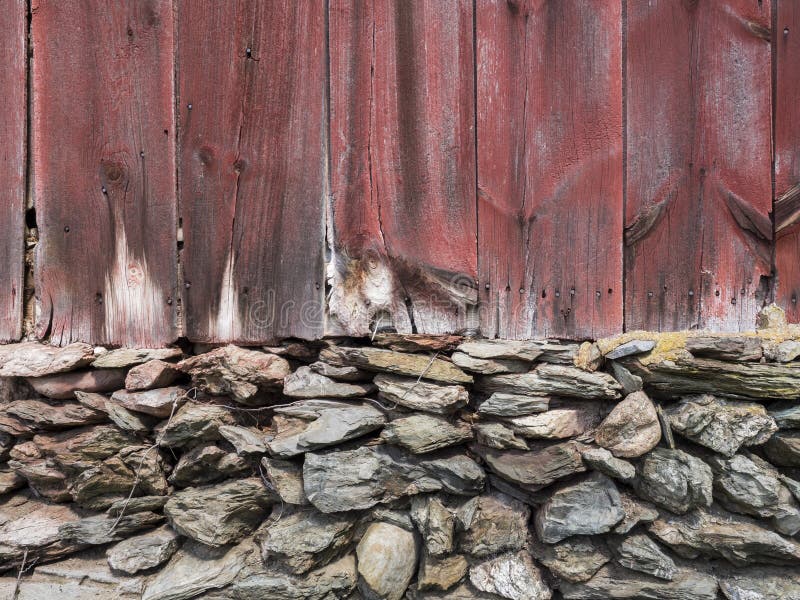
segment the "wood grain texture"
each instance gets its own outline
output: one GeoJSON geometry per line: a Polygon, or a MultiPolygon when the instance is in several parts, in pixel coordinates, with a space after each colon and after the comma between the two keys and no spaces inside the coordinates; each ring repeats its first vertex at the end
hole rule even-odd
{"type": "Polygon", "coordinates": [[[4,140],[0,148],[0,241],[0,343],[18,339],[21,335],[23,295],[25,178],[26,158],[26,4],[24,0],[6,0],[0,12],[0,88],[3,102],[0,108],[0,139],[4,140]]]}
{"type": "Polygon", "coordinates": [[[173,102],[173,27],[172,4],[169,0],[141,0],[133,2],[34,0],[32,5],[33,81],[33,158],[35,199],[40,236],[36,259],[37,336],[51,336],[52,343],[65,344],[75,341],[131,346],[155,346],[176,339],[176,247],[173,102]]]}
{"type": "Polygon", "coordinates": [[[479,254],[482,333],[486,335],[518,339],[543,336],[571,338],[596,337],[619,332],[622,326],[622,43],[621,1],[545,0],[533,1],[483,0],[477,3],[477,58],[479,254]]]}
{"type": "Polygon", "coordinates": [[[800,321],[800,3],[790,0],[779,0],[776,7],[775,50],[776,75],[774,105],[775,117],[775,195],[774,214],[775,229],[776,303],[786,311],[787,319],[795,324],[800,321]]]}
{"type": "Polygon", "coordinates": [[[185,330],[189,339],[203,341],[263,342],[282,337],[319,338],[323,329],[324,281],[324,197],[326,193],[326,75],[325,4],[321,2],[239,0],[232,2],[200,0],[178,4],[178,39],[180,147],[179,190],[185,245],[183,250],[185,330]]]}
{"type": "Polygon", "coordinates": [[[724,331],[753,329],[755,316],[767,296],[771,271],[771,101],[770,0],[729,0],[721,2],[654,0],[627,3],[627,74],[626,315],[626,329],[671,330],[702,328],[724,331]]]}
{"type": "Polygon", "coordinates": [[[476,300],[475,280],[477,273],[475,182],[473,8],[472,0],[418,0],[410,3],[384,0],[331,0],[329,9],[331,100],[331,153],[333,256],[330,271],[330,330],[357,334],[392,327],[401,332],[448,333],[471,326],[476,300]]]}

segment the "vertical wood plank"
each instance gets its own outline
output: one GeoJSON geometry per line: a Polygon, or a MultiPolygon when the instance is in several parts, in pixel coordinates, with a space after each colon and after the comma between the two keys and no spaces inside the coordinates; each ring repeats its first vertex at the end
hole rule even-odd
{"type": "Polygon", "coordinates": [[[582,0],[483,0],[477,3],[478,173],[480,293],[485,307],[481,311],[483,334],[508,338],[551,336],[569,338],[600,337],[622,330],[622,33],[620,0],[604,0],[590,3],[582,0]]]}
{"type": "Polygon", "coordinates": [[[172,3],[168,0],[143,0],[132,2],[34,0],[32,7],[33,75],[33,150],[34,188],[40,237],[36,260],[37,335],[62,345],[73,341],[132,346],[153,346],[170,342],[177,338],[175,289],[176,273],[173,84],[173,28],[172,3]]]}
{"type": "Polygon", "coordinates": [[[627,6],[627,76],[626,328],[674,330],[704,327],[724,332],[753,328],[755,315],[767,295],[771,270],[771,107],[770,0],[729,0],[721,2],[628,1],[627,6]]]}
{"type": "Polygon", "coordinates": [[[776,302],[785,309],[789,322],[800,323],[800,85],[800,3],[790,0],[778,0],[775,32],[776,72],[774,107],[775,113],[775,191],[774,218],[776,237],[775,261],[776,265],[776,302]]]}
{"type": "Polygon", "coordinates": [[[0,139],[4,140],[0,148],[0,241],[0,343],[18,339],[21,335],[23,297],[25,176],[26,126],[26,5],[24,0],[8,0],[0,13],[0,88],[3,102],[0,108],[0,139]]]}
{"type": "Polygon", "coordinates": [[[333,233],[330,303],[331,329],[358,335],[390,326],[402,332],[447,333],[470,326],[476,299],[475,280],[477,273],[475,182],[473,5],[472,0],[420,0],[408,3],[383,0],[330,0],[331,154],[333,233]]]}
{"type": "Polygon", "coordinates": [[[240,0],[236,2],[197,1],[178,3],[178,42],[180,149],[179,192],[185,244],[182,254],[185,281],[184,298],[186,336],[193,340],[210,341],[263,342],[282,337],[320,337],[323,327],[324,281],[324,198],[326,191],[326,59],[324,2],[240,0]]]}

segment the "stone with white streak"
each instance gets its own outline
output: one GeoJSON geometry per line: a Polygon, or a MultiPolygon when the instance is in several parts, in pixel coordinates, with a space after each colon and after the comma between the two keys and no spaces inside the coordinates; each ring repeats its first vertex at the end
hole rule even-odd
{"type": "Polygon", "coordinates": [[[545,582],[540,571],[533,563],[529,555],[525,551],[514,554],[505,554],[478,564],[472,567],[469,572],[470,581],[478,590],[512,600],[549,600],[553,594],[545,582]]]}

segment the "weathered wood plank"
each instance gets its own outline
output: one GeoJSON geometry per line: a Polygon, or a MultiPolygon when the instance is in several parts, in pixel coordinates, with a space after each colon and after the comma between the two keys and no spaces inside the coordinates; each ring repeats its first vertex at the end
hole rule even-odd
{"type": "Polygon", "coordinates": [[[671,0],[655,0],[648,2],[627,2],[627,56],[626,317],[626,328],[667,330],[706,328],[722,331],[750,330],[767,293],[771,271],[772,227],[769,216],[771,205],[771,56],[769,34],[771,9],[769,0],[729,0],[725,2],[675,2],[671,0]]]}
{"type": "Polygon", "coordinates": [[[486,335],[520,339],[538,336],[555,336],[568,338],[599,337],[622,330],[622,39],[621,0],[605,0],[589,3],[582,0],[483,0],[477,3],[477,56],[479,253],[482,330],[486,335]]]}
{"type": "Polygon", "coordinates": [[[0,13],[0,86],[3,102],[0,108],[0,139],[4,140],[0,148],[0,272],[0,342],[8,342],[21,337],[23,296],[25,178],[26,124],[26,4],[24,0],[8,0],[0,13]]]}
{"type": "Polygon", "coordinates": [[[189,339],[207,341],[263,342],[280,337],[318,338],[323,329],[324,272],[324,230],[326,93],[325,2],[243,0],[234,3],[200,0],[178,4],[178,42],[180,149],[179,190],[185,245],[183,250],[185,330],[189,339]]]}
{"type": "Polygon", "coordinates": [[[173,89],[173,30],[172,3],[168,0],[110,3],[94,0],[76,3],[53,0],[36,0],[32,5],[33,77],[33,147],[34,187],[40,237],[36,260],[37,336],[48,336],[58,345],[75,341],[132,346],[155,346],[176,339],[176,250],[173,89]]]}
{"type": "Polygon", "coordinates": [[[379,0],[331,0],[329,9],[331,100],[331,164],[333,231],[332,293],[330,299],[331,330],[357,334],[392,327],[401,332],[449,333],[471,326],[477,296],[475,288],[477,252],[476,247],[473,16],[471,0],[421,0],[410,2],[379,0]]]}
{"type": "Polygon", "coordinates": [[[774,208],[776,239],[775,243],[776,289],[776,302],[783,307],[790,322],[800,323],[800,3],[792,0],[779,0],[776,7],[775,50],[776,75],[774,104],[775,136],[775,199],[774,208]]]}

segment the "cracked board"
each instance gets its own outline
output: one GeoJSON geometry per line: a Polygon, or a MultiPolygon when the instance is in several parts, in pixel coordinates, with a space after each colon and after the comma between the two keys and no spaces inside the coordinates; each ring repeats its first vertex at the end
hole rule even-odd
{"type": "Polygon", "coordinates": [[[752,330],[756,315],[768,295],[771,270],[771,106],[770,0],[729,0],[725,2],[681,2],[660,0],[627,3],[627,46],[626,101],[627,106],[626,275],[626,329],[669,330],[707,328],[719,331],[752,330]]]}
{"type": "Polygon", "coordinates": [[[0,109],[0,139],[5,140],[0,149],[0,179],[2,183],[0,203],[0,285],[3,291],[0,297],[0,342],[13,341],[21,337],[23,296],[25,179],[26,99],[26,6],[25,0],[8,0],[0,14],[0,87],[3,91],[3,105],[0,109]]]}
{"type": "Polygon", "coordinates": [[[414,2],[389,2],[385,0],[331,0],[329,5],[331,105],[332,255],[330,269],[329,332],[362,335],[382,329],[431,334],[450,333],[475,326],[477,296],[475,286],[477,253],[476,244],[473,27],[472,0],[421,0],[414,2]]]}
{"type": "Polygon", "coordinates": [[[32,43],[36,53],[32,63],[32,157],[35,200],[40,237],[36,258],[36,335],[61,345],[76,341],[125,346],[157,346],[174,341],[178,336],[176,324],[176,287],[177,273],[174,170],[175,158],[173,101],[173,14],[170,0],[147,0],[111,4],[97,0],[71,3],[54,0],[35,0],[32,5],[32,43]]]}
{"type": "Polygon", "coordinates": [[[324,2],[270,1],[247,0],[234,3],[201,0],[178,4],[178,37],[180,149],[179,190],[184,242],[183,253],[185,335],[195,341],[257,343],[285,337],[316,338],[322,334],[324,315],[324,210],[326,159],[326,59],[324,2]]]}
{"type": "Polygon", "coordinates": [[[548,336],[567,338],[598,338],[622,330],[622,52],[621,1],[547,0],[532,2],[516,0],[486,0],[477,3],[477,108],[479,255],[482,334],[515,339],[548,336]]]}
{"type": "Polygon", "coordinates": [[[800,324],[800,239],[800,79],[797,74],[800,63],[800,3],[793,0],[781,0],[777,2],[775,35],[776,91],[774,100],[775,122],[775,191],[774,218],[776,238],[775,245],[775,261],[777,280],[775,302],[785,309],[788,321],[800,324]]]}

